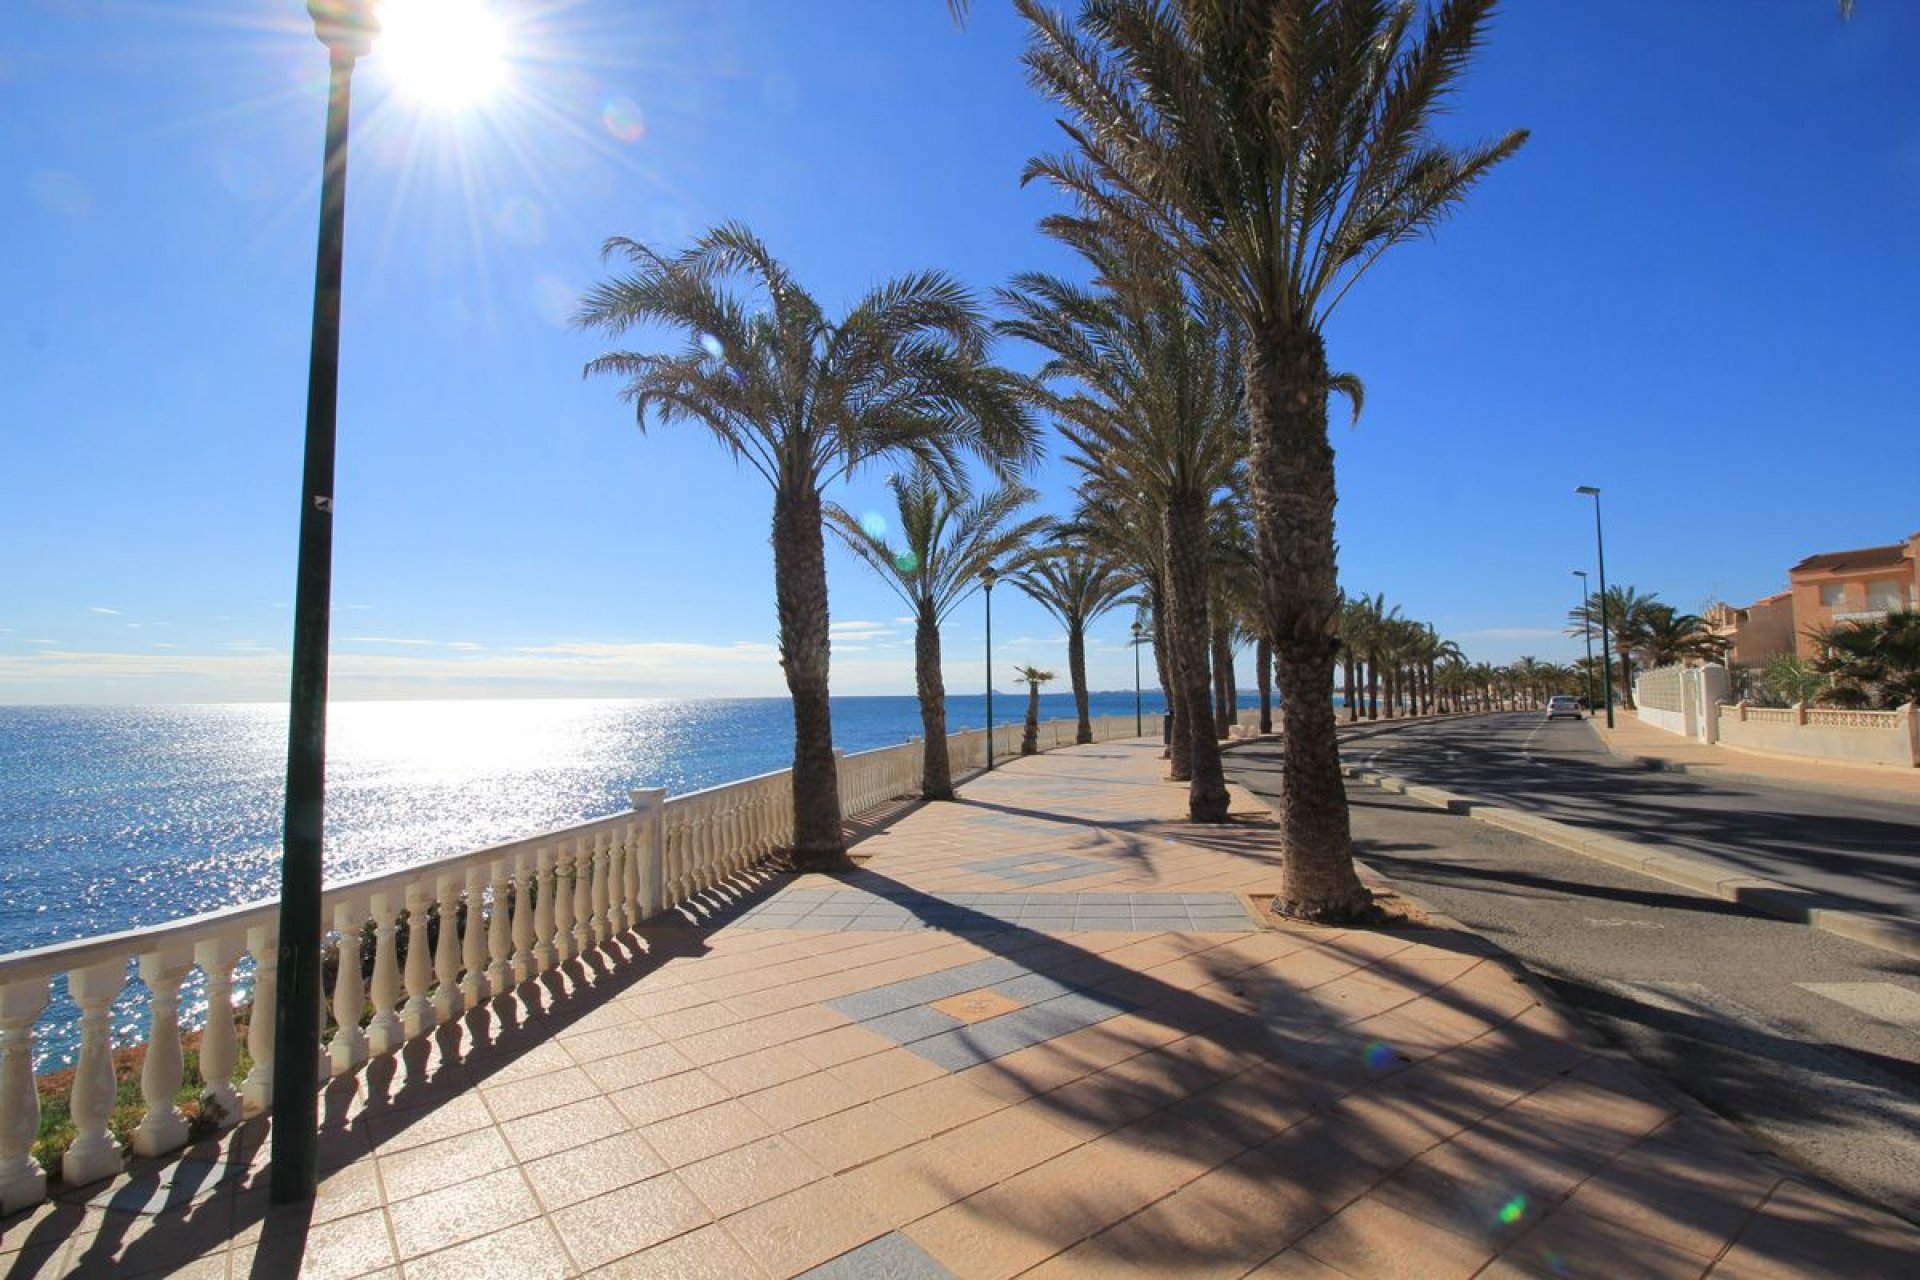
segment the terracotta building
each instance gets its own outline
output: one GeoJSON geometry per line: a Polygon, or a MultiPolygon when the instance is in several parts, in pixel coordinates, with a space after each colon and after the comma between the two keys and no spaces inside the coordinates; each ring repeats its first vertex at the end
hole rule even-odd
{"type": "Polygon", "coordinates": [[[1920,607],[1920,533],[1915,533],[1900,543],[1810,556],[1789,570],[1792,619],[1798,652],[1804,657],[1815,657],[1819,650],[1813,634],[1836,623],[1877,619],[1893,609],[1920,607]]]}
{"type": "Polygon", "coordinates": [[[1778,655],[1796,652],[1809,659],[1818,655],[1815,633],[1838,622],[1879,618],[1892,609],[1920,607],[1920,532],[1895,544],[1811,555],[1789,569],[1789,588],[1742,608],[1716,602],[1705,611],[1704,618],[1713,634],[1731,643],[1730,660],[1742,666],[1759,666],[1778,655]]]}

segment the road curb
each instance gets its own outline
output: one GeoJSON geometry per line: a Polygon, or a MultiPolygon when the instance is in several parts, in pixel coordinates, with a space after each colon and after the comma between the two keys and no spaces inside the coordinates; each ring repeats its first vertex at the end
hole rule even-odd
{"type": "Polygon", "coordinates": [[[1685,775],[1705,781],[1719,781],[1777,787],[1789,790],[1920,807],[1920,796],[1869,786],[1740,771],[1737,766],[1730,767],[1717,763],[1701,766],[1671,760],[1663,756],[1646,754],[1614,744],[1606,732],[1596,729],[1596,735],[1610,755],[1647,771],[1685,775]]]}
{"type": "Polygon", "coordinates": [[[1884,916],[1823,905],[1825,900],[1809,891],[1736,872],[1707,861],[1592,832],[1517,809],[1473,800],[1434,787],[1414,784],[1374,769],[1342,764],[1342,772],[1347,777],[1458,815],[1467,816],[1640,875],[1644,875],[1772,917],[1796,923],[1912,959],[1920,959],[1920,925],[1884,916]]]}

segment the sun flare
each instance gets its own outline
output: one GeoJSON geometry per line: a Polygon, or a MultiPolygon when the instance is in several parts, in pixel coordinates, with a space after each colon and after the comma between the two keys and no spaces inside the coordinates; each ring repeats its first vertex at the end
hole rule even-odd
{"type": "Polygon", "coordinates": [[[373,49],[395,84],[407,94],[435,107],[458,108],[484,103],[508,81],[508,36],[501,21],[482,0],[387,0],[380,10],[381,31],[373,49]]]}

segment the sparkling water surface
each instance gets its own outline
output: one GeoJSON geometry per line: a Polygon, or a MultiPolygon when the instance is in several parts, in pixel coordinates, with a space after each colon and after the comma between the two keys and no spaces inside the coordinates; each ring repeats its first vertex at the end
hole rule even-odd
{"type": "MultiPolygon", "coordinates": [[[[124,707],[0,707],[0,953],[138,927],[277,895],[287,712],[273,704],[124,707]]],[[[630,788],[659,785],[676,795],[791,765],[791,709],[787,699],[343,702],[329,707],[326,863],[330,883],[549,830],[626,808],[630,788]]],[[[897,744],[921,732],[917,703],[912,697],[848,697],[833,699],[835,743],[848,753],[897,744]]],[[[983,697],[949,697],[949,730],[984,724],[983,697]]],[[[1092,714],[1131,714],[1135,700],[1131,692],[1093,695],[1092,714]]],[[[1015,720],[1025,711],[1023,695],[995,695],[995,721],[1015,720]]],[[[1070,694],[1043,695],[1043,718],[1071,717],[1070,694]]],[[[1147,695],[1148,731],[1158,724],[1159,698],[1147,695]]]]}

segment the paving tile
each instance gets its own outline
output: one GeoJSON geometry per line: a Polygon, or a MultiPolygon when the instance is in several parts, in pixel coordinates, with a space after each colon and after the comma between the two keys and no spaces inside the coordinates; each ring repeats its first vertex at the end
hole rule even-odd
{"type": "Polygon", "coordinates": [[[721,1226],[715,1224],[693,1230],[619,1259],[586,1273],[595,1280],[759,1280],[768,1274],[739,1247],[721,1226]]]}
{"type": "Polygon", "coordinates": [[[697,1195],[717,1219],[771,1199],[824,1177],[827,1170],[784,1136],[761,1139],[680,1169],[677,1174],[685,1185],[697,1195]]]}
{"type": "Polygon", "coordinates": [[[548,1212],[652,1177],[666,1169],[666,1163],[638,1133],[620,1133],[564,1150],[523,1165],[521,1170],[548,1212]]]}
{"type": "Polygon", "coordinates": [[[517,1166],[448,1186],[433,1193],[389,1204],[387,1212],[402,1261],[478,1237],[500,1228],[540,1217],[541,1207],[517,1166]]]}
{"type": "Polygon", "coordinates": [[[690,1164],[767,1136],[772,1132],[767,1122],[739,1102],[727,1099],[709,1106],[661,1120],[640,1130],[650,1147],[673,1168],[690,1164]]]}
{"type": "Polygon", "coordinates": [[[380,1154],[373,1163],[377,1166],[386,1201],[393,1202],[440,1190],[465,1180],[512,1166],[517,1158],[497,1128],[488,1128],[419,1147],[408,1148],[391,1155],[380,1154]]]}
{"type": "Polygon", "coordinates": [[[794,1276],[885,1234],[887,1227],[864,1206],[854,1201],[832,1180],[817,1182],[731,1216],[722,1222],[729,1235],[762,1268],[773,1276],[794,1276]]]}
{"type": "Polygon", "coordinates": [[[299,1276],[301,1280],[341,1280],[385,1274],[398,1263],[385,1214],[377,1210],[337,1219],[307,1228],[288,1215],[286,1229],[267,1228],[257,1241],[234,1248],[228,1257],[232,1274],[239,1276],[299,1276]]]}
{"type": "Polygon", "coordinates": [[[1348,1274],[1384,1280],[1423,1278],[1430,1280],[1473,1277],[1495,1254],[1491,1248],[1436,1227],[1369,1196],[1358,1201],[1306,1236],[1298,1246],[1302,1251],[1348,1274]]]}
{"type": "Polygon", "coordinates": [[[406,1280],[470,1280],[479,1276],[510,1275],[516,1280],[558,1280],[573,1273],[558,1235],[550,1224],[541,1218],[490,1231],[465,1243],[409,1260],[405,1265],[406,1280]]]}
{"type": "Polygon", "coordinates": [[[582,1270],[591,1270],[707,1224],[712,1217],[698,1199],[671,1174],[664,1174],[557,1211],[548,1216],[574,1261],[582,1270]]]}
{"type": "Polygon", "coordinates": [[[901,1233],[894,1232],[869,1242],[805,1272],[797,1280],[956,1280],[955,1276],[901,1233]]]}
{"type": "MultiPolygon", "coordinates": [[[[694,1070],[619,1091],[607,1099],[629,1125],[642,1126],[702,1108],[727,1099],[730,1093],[703,1071],[694,1070]]],[[[506,1127],[512,1139],[513,1125],[511,1121],[506,1127]]]]}

